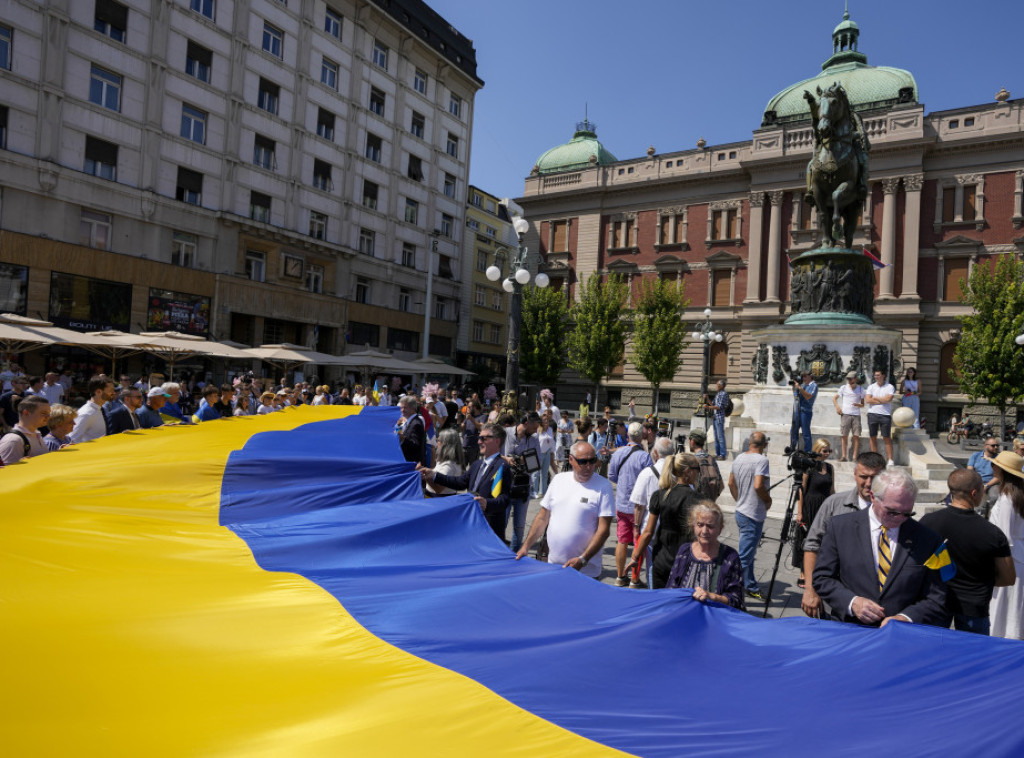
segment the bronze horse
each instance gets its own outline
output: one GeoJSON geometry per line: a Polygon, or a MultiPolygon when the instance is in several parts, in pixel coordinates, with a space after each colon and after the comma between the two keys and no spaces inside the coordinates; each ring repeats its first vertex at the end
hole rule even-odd
{"type": "Polygon", "coordinates": [[[834,247],[839,239],[844,239],[846,249],[851,247],[860,207],[867,195],[868,152],[869,144],[861,120],[851,107],[844,88],[837,82],[824,90],[817,88],[817,98],[808,91],[804,90],[804,99],[808,101],[813,122],[814,152],[807,168],[807,199],[816,207],[826,247],[834,247]]]}

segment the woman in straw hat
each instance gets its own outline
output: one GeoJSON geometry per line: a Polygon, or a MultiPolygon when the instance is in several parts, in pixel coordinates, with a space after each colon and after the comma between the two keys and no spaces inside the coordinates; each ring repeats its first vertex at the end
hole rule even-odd
{"type": "Polygon", "coordinates": [[[1003,450],[993,461],[993,474],[1000,482],[1000,495],[992,509],[990,520],[1004,532],[1009,540],[1017,578],[1012,586],[995,588],[990,605],[991,635],[1014,639],[1024,639],[1024,458],[1017,454],[1003,450]]]}

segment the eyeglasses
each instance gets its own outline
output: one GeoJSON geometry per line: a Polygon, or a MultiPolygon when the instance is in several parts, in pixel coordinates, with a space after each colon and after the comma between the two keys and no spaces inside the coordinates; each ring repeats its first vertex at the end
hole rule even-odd
{"type": "Polygon", "coordinates": [[[829,454],[832,452],[831,448],[828,448],[821,450],[821,454],[829,454]]]}
{"type": "Polygon", "coordinates": [[[883,512],[889,516],[893,518],[900,518],[905,519],[913,517],[916,513],[915,511],[911,511],[907,512],[897,510],[889,508],[882,508],[883,512]]]}
{"type": "Polygon", "coordinates": [[[497,438],[493,435],[479,435],[478,440],[482,442],[488,440],[497,438]]]}
{"type": "Polygon", "coordinates": [[[598,458],[594,457],[586,458],[579,458],[574,456],[570,456],[577,464],[583,466],[590,465],[594,465],[598,462],[598,458]]]}

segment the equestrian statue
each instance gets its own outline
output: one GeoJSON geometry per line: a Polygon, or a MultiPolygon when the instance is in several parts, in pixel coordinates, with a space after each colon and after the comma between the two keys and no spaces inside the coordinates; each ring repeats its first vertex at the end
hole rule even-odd
{"type": "Polygon", "coordinates": [[[868,155],[869,143],[861,120],[850,105],[845,89],[838,82],[823,90],[816,87],[817,97],[805,89],[803,97],[809,104],[813,124],[814,152],[807,168],[807,198],[816,208],[823,232],[824,246],[835,247],[841,238],[847,249],[851,249],[858,214],[867,196],[868,155]]]}

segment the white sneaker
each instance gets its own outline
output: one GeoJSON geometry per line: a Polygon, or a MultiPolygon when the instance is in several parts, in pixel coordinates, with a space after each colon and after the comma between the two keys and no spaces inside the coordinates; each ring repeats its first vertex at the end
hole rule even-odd
{"type": "Polygon", "coordinates": [[[893,468],[895,465],[894,461],[890,458],[887,463],[887,468],[893,468]]]}

